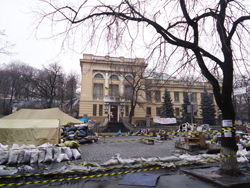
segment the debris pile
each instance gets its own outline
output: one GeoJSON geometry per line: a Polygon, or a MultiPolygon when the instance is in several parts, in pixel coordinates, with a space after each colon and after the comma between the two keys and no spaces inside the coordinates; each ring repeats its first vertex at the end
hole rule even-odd
{"type": "Polygon", "coordinates": [[[70,140],[75,140],[79,142],[81,144],[97,142],[98,138],[99,137],[95,137],[94,131],[92,131],[88,124],[79,124],[75,125],[71,125],[70,127],[64,126],[61,127],[61,136],[63,141],[70,140]]]}

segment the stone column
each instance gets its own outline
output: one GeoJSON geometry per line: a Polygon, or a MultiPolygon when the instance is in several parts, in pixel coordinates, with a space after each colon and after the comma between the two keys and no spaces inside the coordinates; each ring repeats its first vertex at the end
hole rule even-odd
{"type": "Polygon", "coordinates": [[[124,83],[124,79],[122,76],[120,79],[120,96],[122,96],[123,98],[124,94],[124,85],[123,81],[124,83]]]}
{"type": "MultiPolygon", "coordinates": [[[[107,87],[109,87],[108,84],[108,72],[106,72],[105,79],[105,87],[109,88],[107,87]]],[[[105,89],[105,97],[109,96],[108,95],[108,90],[105,89]]]]}

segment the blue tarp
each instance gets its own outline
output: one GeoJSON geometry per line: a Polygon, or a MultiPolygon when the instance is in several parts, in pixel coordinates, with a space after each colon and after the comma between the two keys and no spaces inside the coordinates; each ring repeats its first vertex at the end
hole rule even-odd
{"type": "Polygon", "coordinates": [[[143,173],[138,172],[136,173],[130,173],[126,174],[126,175],[123,180],[121,180],[119,184],[121,185],[125,185],[142,186],[146,186],[155,187],[155,186],[160,175],[159,174],[155,174],[143,173]]]}
{"type": "Polygon", "coordinates": [[[89,117],[88,119],[88,117],[83,117],[85,118],[77,119],[84,122],[88,122],[89,117]]]}

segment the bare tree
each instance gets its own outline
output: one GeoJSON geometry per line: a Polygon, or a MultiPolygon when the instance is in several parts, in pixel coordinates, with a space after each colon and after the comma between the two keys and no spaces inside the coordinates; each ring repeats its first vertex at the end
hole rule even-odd
{"type": "Polygon", "coordinates": [[[114,71],[122,78],[123,82],[124,95],[119,97],[125,98],[125,102],[126,102],[130,104],[129,118],[129,123],[132,123],[132,118],[133,118],[136,106],[142,106],[142,103],[144,103],[144,101],[140,99],[146,98],[145,97],[146,90],[145,85],[145,78],[146,80],[145,74],[145,70],[147,66],[143,60],[140,64],[140,62],[136,62],[138,60],[135,60],[135,62],[125,62],[122,65],[118,64],[112,64],[111,62],[110,69],[114,71]]]}
{"type": "Polygon", "coordinates": [[[43,67],[42,71],[38,69],[36,74],[28,75],[23,75],[25,80],[31,84],[32,85],[31,90],[28,89],[32,96],[42,99],[45,108],[52,108],[54,103],[56,99],[61,99],[59,95],[62,92],[58,92],[65,86],[63,86],[64,82],[63,79],[64,77],[62,71],[62,67],[57,63],[52,63],[47,66],[49,67],[43,67]]]}
{"type": "Polygon", "coordinates": [[[0,48],[0,54],[10,55],[13,53],[10,51],[15,45],[10,43],[7,39],[7,35],[6,35],[4,30],[1,30],[0,33],[0,41],[1,39],[0,48]]]}
{"type": "MultiPolygon", "coordinates": [[[[248,68],[249,40],[249,28],[245,23],[250,19],[249,12],[249,7],[246,2],[234,0],[218,0],[214,1],[200,0],[184,0],[174,1],[170,0],[160,1],[155,0],[141,1],[123,0],[110,2],[106,4],[100,1],[85,1],[77,6],[67,2],[58,2],[43,0],[39,0],[50,7],[40,11],[41,19],[38,23],[40,23],[47,18],[54,22],[68,22],[66,29],[55,34],[56,35],[61,34],[65,37],[64,44],[69,35],[76,32],[70,32],[82,25],[85,32],[80,35],[88,38],[87,44],[95,44],[105,36],[107,40],[105,48],[111,52],[121,47],[127,49],[131,49],[131,53],[135,55],[135,49],[138,43],[143,44],[139,47],[145,47],[146,51],[151,50],[150,57],[156,54],[161,64],[164,68],[173,56],[175,61],[179,61],[181,68],[186,71],[190,68],[201,72],[212,85],[215,98],[217,104],[221,110],[223,119],[223,128],[227,127],[231,130],[230,134],[223,134],[221,154],[227,156],[235,156],[236,152],[238,148],[235,139],[235,130],[233,124],[235,117],[235,113],[232,102],[232,87],[234,71],[241,66],[248,68]],[[222,87],[219,83],[217,74],[222,77],[222,87]]],[[[231,174],[235,175],[239,174],[239,168],[235,157],[226,157],[221,159],[220,166],[221,173],[231,174]]],[[[177,68],[177,72],[182,69],[177,68]]]]}

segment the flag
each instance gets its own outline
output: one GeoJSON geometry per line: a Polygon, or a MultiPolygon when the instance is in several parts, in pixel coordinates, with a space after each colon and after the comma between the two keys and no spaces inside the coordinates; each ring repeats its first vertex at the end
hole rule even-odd
{"type": "Polygon", "coordinates": [[[246,92],[250,92],[250,86],[247,86],[246,88],[246,92]]]}
{"type": "Polygon", "coordinates": [[[104,89],[109,91],[110,89],[108,87],[104,87],[106,88],[104,89]]]}

